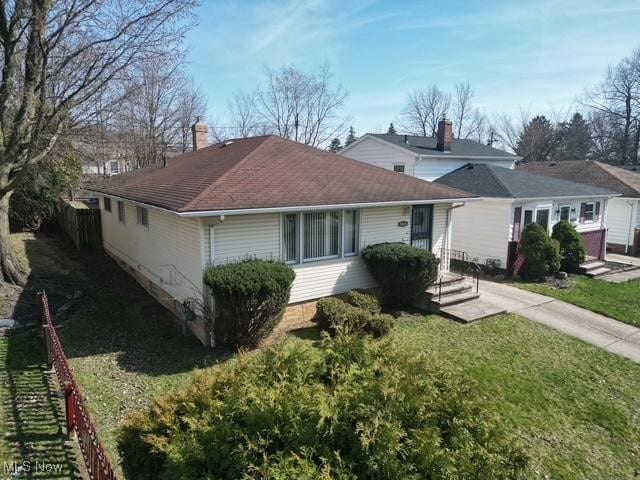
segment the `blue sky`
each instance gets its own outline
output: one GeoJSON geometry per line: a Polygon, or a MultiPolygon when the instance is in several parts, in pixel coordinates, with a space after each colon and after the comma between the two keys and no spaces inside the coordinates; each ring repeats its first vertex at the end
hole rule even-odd
{"type": "Polygon", "coordinates": [[[337,82],[341,82],[350,93],[344,112],[351,117],[357,133],[386,130],[388,123],[397,119],[408,92],[434,84],[452,91],[456,82],[469,81],[476,92],[476,105],[488,114],[504,112],[517,116],[522,109],[531,113],[559,113],[571,108],[576,96],[600,80],[609,64],[616,62],[639,46],[640,2],[636,0],[604,0],[370,1],[297,0],[257,1],[204,1],[198,9],[199,24],[187,38],[189,72],[209,98],[209,119],[225,125],[226,101],[239,89],[252,90],[263,80],[265,67],[276,67],[292,63],[302,69],[313,70],[326,60],[337,82]]]}

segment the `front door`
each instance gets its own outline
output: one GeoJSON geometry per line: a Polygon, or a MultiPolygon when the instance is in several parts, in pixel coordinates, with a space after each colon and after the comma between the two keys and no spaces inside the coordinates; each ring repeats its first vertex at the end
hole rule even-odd
{"type": "Polygon", "coordinates": [[[411,245],[424,249],[431,250],[432,246],[432,234],[433,212],[433,206],[431,205],[412,206],[411,237],[411,245]]]}

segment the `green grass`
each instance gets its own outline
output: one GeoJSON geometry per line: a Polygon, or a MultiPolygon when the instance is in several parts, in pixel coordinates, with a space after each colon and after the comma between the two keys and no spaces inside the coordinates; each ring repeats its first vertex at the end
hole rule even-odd
{"type": "Polygon", "coordinates": [[[624,283],[611,283],[596,279],[579,276],[570,276],[570,287],[566,289],[557,289],[547,284],[541,283],[533,283],[515,282],[513,285],[526,290],[550,296],[604,315],[628,324],[640,327],[640,279],[624,283]]]}
{"type": "Polygon", "coordinates": [[[564,479],[636,479],[640,474],[640,366],[629,361],[514,315],[505,315],[466,326],[460,325],[435,316],[404,318],[391,336],[400,344],[418,352],[431,352],[456,365],[476,382],[479,391],[491,412],[523,442],[531,459],[530,477],[535,478],[564,479]]]}
{"type": "MultiPolygon", "coordinates": [[[[28,478],[77,478],[78,472],[76,463],[77,453],[72,443],[66,442],[60,426],[64,421],[64,414],[61,408],[61,403],[54,395],[55,387],[49,374],[45,374],[43,359],[41,340],[33,329],[5,336],[0,334],[0,400],[2,407],[0,414],[0,473],[0,477],[5,478],[4,462],[15,462],[31,461],[31,474],[28,478]],[[35,461],[55,465],[57,470],[55,474],[36,469],[35,461]]],[[[28,474],[24,473],[18,478],[26,478],[28,474]]]]}
{"type": "MultiPolygon", "coordinates": [[[[490,411],[523,442],[531,459],[530,477],[556,479],[637,479],[640,468],[640,366],[629,361],[515,316],[503,316],[468,326],[462,326],[434,316],[402,318],[391,336],[405,348],[434,353],[459,368],[476,382],[478,390],[490,411]]],[[[131,412],[149,403],[152,397],[180,387],[190,380],[196,370],[212,368],[231,357],[231,353],[203,348],[195,339],[182,337],[170,315],[123,271],[102,254],[77,253],[59,239],[16,237],[32,269],[28,293],[21,298],[30,310],[29,300],[37,288],[47,288],[55,311],[77,288],[83,292],[82,302],[71,309],[58,331],[111,459],[118,463],[115,434],[122,419],[131,412]]],[[[39,358],[24,356],[30,372],[38,375],[39,358]]],[[[15,351],[40,352],[36,344],[28,344],[15,351]]],[[[306,330],[297,335],[312,342],[316,332],[306,330]]],[[[10,412],[3,397],[5,413],[10,412]]]]}
{"type": "Polygon", "coordinates": [[[14,241],[32,272],[22,300],[27,305],[17,310],[34,310],[35,291],[43,288],[47,291],[53,313],[79,289],[83,296],[66,316],[56,316],[55,320],[62,323],[58,331],[62,344],[109,456],[119,472],[119,460],[115,435],[120,422],[131,412],[147,404],[153,397],[184,385],[200,369],[211,368],[232,356],[230,352],[213,350],[203,346],[193,337],[185,337],[169,312],[160,305],[126,273],[104,254],[95,252],[75,252],[64,239],[40,236],[14,235],[14,241]]]}

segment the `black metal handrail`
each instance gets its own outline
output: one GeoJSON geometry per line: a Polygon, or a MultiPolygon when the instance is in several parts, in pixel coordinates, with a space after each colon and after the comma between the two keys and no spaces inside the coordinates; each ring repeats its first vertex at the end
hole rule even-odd
{"type": "MultiPolygon", "coordinates": [[[[479,292],[479,286],[481,267],[476,263],[475,259],[472,259],[467,252],[459,250],[441,248],[441,258],[448,258],[449,263],[452,273],[456,273],[463,277],[470,277],[476,294],[479,292]],[[452,259],[455,263],[455,265],[451,265],[452,259]]],[[[442,291],[443,275],[441,274],[439,279],[438,292],[438,301],[441,301],[442,291]]]]}

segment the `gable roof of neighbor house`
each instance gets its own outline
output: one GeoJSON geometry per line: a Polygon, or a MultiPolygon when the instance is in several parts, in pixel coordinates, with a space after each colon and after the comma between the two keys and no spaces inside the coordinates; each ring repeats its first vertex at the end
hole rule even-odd
{"type": "Polygon", "coordinates": [[[470,163],[439,178],[435,182],[474,193],[483,197],[499,197],[525,199],[534,198],[550,198],[590,196],[615,196],[615,192],[587,185],[560,179],[546,177],[525,172],[487,164],[476,164],[470,163]]]}
{"type": "Polygon", "coordinates": [[[196,212],[224,212],[233,210],[383,203],[406,202],[471,198],[476,196],[458,190],[427,182],[275,136],[262,136],[223,142],[172,158],[166,164],[149,167],[107,179],[104,183],[92,187],[93,191],[171,210],[179,213],[196,212]]]}
{"type": "Polygon", "coordinates": [[[479,157],[511,159],[516,160],[521,158],[512,154],[469,139],[462,139],[454,138],[450,152],[444,152],[437,149],[437,137],[411,136],[367,133],[345,149],[349,148],[360,140],[369,136],[379,139],[405,149],[418,155],[458,157],[479,157]]]}
{"type": "Polygon", "coordinates": [[[636,172],[591,160],[573,160],[571,161],[556,161],[534,162],[519,165],[515,168],[523,171],[555,178],[570,179],[578,179],[583,183],[611,190],[621,194],[625,197],[640,198],[640,172],[636,172]]]}

